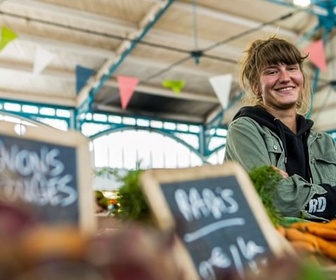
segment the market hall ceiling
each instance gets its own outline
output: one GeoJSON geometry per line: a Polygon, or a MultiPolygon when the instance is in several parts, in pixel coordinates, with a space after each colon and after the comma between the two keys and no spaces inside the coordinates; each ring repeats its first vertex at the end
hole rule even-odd
{"type": "Polygon", "coordinates": [[[221,124],[227,124],[241,104],[242,93],[238,84],[238,62],[247,44],[257,38],[263,38],[274,34],[290,40],[303,49],[320,39],[324,39],[324,50],[328,67],[328,71],[321,71],[311,62],[307,61],[308,73],[315,88],[311,117],[321,129],[336,128],[333,113],[336,107],[335,80],[334,15],[335,1],[315,1],[313,5],[303,8],[293,5],[291,1],[241,0],[230,1],[222,0],[178,0],[173,1],[147,0],[1,0],[0,5],[0,20],[3,39],[4,28],[18,36],[3,47],[0,52],[0,99],[75,108],[80,112],[106,112],[196,123],[210,123],[219,118],[221,124]],[[223,109],[223,105],[210,82],[211,78],[223,75],[232,77],[227,108],[223,109]],[[121,106],[119,77],[130,77],[139,80],[125,109],[121,106]],[[78,90],[78,69],[85,69],[93,72],[78,90]],[[40,72],[36,71],[37,60],[46,63],[40,72]],[[171,85],[179,82],[181,87],[177,90],[171,85]]]}

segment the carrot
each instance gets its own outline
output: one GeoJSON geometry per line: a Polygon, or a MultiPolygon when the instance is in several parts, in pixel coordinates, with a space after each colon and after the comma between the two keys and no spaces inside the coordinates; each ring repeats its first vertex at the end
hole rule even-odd
{"type": "Polygon", "coordinates": [[[293,228],[286,228],[285,230],[286,234],[285,236],[288,240],[292,242],[297,241],[306,242],[311,244],[315,249],[315,251],[318,251],[318,243],[315,237],[315,236],[312,235],[307,233],[301,232],[300,230],[293,228]]]}
{"type": "Polygon", "coordinates": [[[328,240],[328,242],[332,245],[336,246],[336,241],[334,240],[328,240]]]}
{"type": "Polygon", "coordinates": [[[299,253],[307,254],[312,253],[318,253],[317,249],[312,243],[305,241],[297,240],[299,241],[292,241],[290,242],[294,249],[299,253]]]}
{"type": "Polygon", "coordinates": [[[329,227],[331,227],[335,229],[336,231],[336,219],[333,219],[331,220],[327,223],[325,224],[329,227]]]}
{"type": "Polygon", "coordinates": [[[298,228],[307,227],[305,226],[312,227],[316,227],[321,228],[319,227],[334,229],[336,230],[336,219],[333,219],[328,222],[323,222],[325,223],[320,222],[304,221],[302,221],[291,223],[290,227],[298,228]]]}
{"type": "Polygon", "coordinates": [[[292,242],[297,241],[305,241],[313,245],[315,249],[315,251],[324,255],[334,260],[336,260],[336,246],[320,237],[314,235],[308,232],[301,232],[300,230],[293,228],[287,228],[286,231],[286,238],[290,241],[292,242]]]}
{"type": "Polygon", "coordinates": [[[280,234],[281,235],[285,237],[285,228],[282,226],[278,225],[276,228],[276,229],[280,234]]]}
{"type": "Polygon", "coordinates": [[[313,222],[306,221],[304,222],[299,222],[291,224],[291,226],[290,227],[299,229],[301,230],[306,228],[307,227],[315,227],[319,228],[324,225],[327,225],[323,223],[313,222]]]}
{"type": "Polygon", "coordinates": [[[293,224],[292,227],[297,229],[303,232],[307,232],[322,238],[325,239],[332,240],[336,240],[336,229],[334,229],[327,224],[322,224],[324,223],[319,224],[311,223],[306,223],[304,224],[293,224]]]}
{"type": "Polygon", "coordinates": [[[326,256],[334,260],[336,260],[336,246],[322,239],[321,238],[318,242],[318,245],[320,249],[321,253],[322,253],[326,256]]]}

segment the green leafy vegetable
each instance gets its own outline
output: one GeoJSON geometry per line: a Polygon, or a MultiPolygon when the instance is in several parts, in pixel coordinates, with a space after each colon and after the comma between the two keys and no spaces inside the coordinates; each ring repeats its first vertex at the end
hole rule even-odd
{"type": "Polygon", "coordinates": [[[279,225],[282,221],[282,216],[274,205],[274,198],[277,187],[278,189],[279,181],[283,178],[275,169],[270,166],[262,166],[257,168],[256,168],[249,171],[248,174],[254,185],[256,190],[260,197],[268,215],[271,221],[275,225],[279,225]]]}

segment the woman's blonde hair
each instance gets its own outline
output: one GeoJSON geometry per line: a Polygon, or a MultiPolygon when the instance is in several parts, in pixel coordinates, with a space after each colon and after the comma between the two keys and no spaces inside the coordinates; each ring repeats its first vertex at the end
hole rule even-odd
{"type": "Polygon", "coordinates": [[[303,55],[296,46],[284,39],[278,38],[275,36],[271,36],[267,39],[257,39],[250,44],[245,52],[245,55],[241,61],[240,80],[240,85],[245,91],[245,95],[243,101],[245,104],[252,105],[259,105],[263,106],[263,103],[261,95],[259,91],[259,79],[261,71],[264,67],[271,65],[282,63],[289,65],[298,63],[304,79],[303,91],[297,104],[297,112],[301,114],[305,114],[309,111],[311,94],[310,84],[303,69],[303,63],[308,55],[303,55]]]}

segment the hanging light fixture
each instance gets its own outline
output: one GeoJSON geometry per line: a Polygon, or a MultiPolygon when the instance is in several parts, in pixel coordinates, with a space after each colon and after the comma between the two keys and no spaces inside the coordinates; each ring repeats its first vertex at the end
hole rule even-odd
{"type": "Polygon", "coordinates": [[[301,7],[306,7],[310,5],[311,3],[311,1],[309,0],[293,0],[293,4],[301,7]]]}

